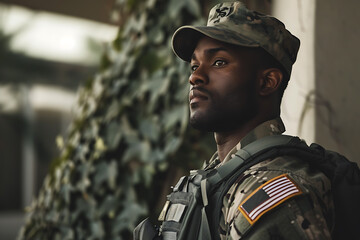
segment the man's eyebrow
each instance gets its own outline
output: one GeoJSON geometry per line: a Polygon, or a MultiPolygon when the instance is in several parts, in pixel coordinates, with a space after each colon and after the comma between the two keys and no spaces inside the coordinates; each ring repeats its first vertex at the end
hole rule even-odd
{"type": "MultiPolygon", "coordinates": [[[[208,57],[212,56],[216,53],[220,51],[224,51],[228,52],[230,51],[226,48],[222,47],[216,47],[218,48],[214,48],[206,49],[204,52],[204,56],[205,54],[207,58],[208,57]]],[[[197,59],[195,53],[193,53],[191,57],[191,60],[195,60],[197,59]]]]}

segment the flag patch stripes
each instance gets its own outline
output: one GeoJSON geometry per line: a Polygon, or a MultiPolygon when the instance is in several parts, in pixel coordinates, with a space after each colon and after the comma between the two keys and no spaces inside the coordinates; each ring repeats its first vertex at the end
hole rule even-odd
{"type": "Polygon", "coordinates": [[[268,181],[259,187],[254,191],[240,204],[238,208],[245,217],[249,222],[251,224],[255,223],[263,214],[277,206],[286,200],[294,196],[301,194],[302,192],[287,174],[283,174],[268,181]]]}

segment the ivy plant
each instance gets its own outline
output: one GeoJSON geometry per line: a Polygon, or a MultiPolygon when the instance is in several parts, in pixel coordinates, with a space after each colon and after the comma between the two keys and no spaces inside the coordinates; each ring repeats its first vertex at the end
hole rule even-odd
{"type": "Polygon", "coordinates": [[[19,239],[132,239],[132,232],[137,223],[146,216],[156,219],[171,184],[189,169],[198,168],[205,159],[209,158],[214,149],[207,135],[190,129],[188,125],[188,86],[189,66],[175,57],[171,50],[171,37],[176,28],[185,24],[190,24],[201,19],[203,6],[199,1],[189,0],[119,0],[117,9],[118,13],[125,18],[116,39],[108,46],[102,58],[101,70],[79,91],[78,110],[62,147],[62,155],[54,161],[41,189],[37,197],[29,208],[29,215],[25,224],[19,234],[19,239]]]}

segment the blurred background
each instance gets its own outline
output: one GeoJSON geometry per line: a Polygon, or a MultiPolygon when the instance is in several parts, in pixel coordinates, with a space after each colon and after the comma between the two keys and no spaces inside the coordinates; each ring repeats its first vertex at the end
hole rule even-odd
{"type": "MultiPolygon", "coordinates": [[[[37,195],[52,161],[60,155],[57,145],[62,145],[76,108],[77,90],[99,71],[100,62],[102,54],[111,42],[116,39],[123,17],[115,10],[116,2],[126,1],[106,0],[86,1],[86,0],[51,2],[43,0],[0,0],[0,239],[14,239],[24,221],[24,210],[37,195]]],[[[357,12],[360,6],[360,2],[356,0],[244,0],[249,8],[278,17],[294,35],[300,38],[301,46],[289,85],[283,100],[282,117],[287,127],[287,134],[299,135],[308,142],[318,142],[326,147],[343,153],[350,159],[359,163],[360,150],[357,137],[360,133],[360,125],[356,123],[360,118],[359,96],[360,84],[360,48],[358,44],[360,29],[357,25],[360,20],[360,16],[357,12]]],[[[209,8],[218,1],[200,1],[202,8],[202,14],[205,19],[209,8]]],[[[170,47],[168,54],[172,54],[170,47]]]]}
{"type": "Polygon", "coordinates": [[[24,215],[24,209],[38,192],[48,170],[50,162],[60,154],[56,144],[56,137],[65,136],[75,110],[76,94],[79,87],[97,71],[102,53],[106,45],[116,38],[118,30],[117,20],[110,17],[114,8],[114,0],[109,0],[85,1],[87,0],[51,2],[43,0],[28,1],[24,0],[0,1],[0,154],[0,239],[14,239],[23,221],[24,215]]]}

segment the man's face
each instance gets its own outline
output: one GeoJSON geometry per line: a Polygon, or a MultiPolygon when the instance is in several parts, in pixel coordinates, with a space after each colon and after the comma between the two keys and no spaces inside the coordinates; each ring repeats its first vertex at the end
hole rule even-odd
{"type": "Polygon", "coordinates": [[[202,37],[199,41],[194,51],[191,62],[191,67],[192,73],[188,79],[191,85],[189,94],[190,108],[190,124],[195,128],[202,130],[214,132],[218,132],[234,130],[253,118],[257,112],[257,98],[256,69],[254,65],[254,56],[250,48],[237,47],[206,37],[202,37]]]}

